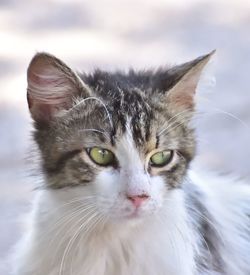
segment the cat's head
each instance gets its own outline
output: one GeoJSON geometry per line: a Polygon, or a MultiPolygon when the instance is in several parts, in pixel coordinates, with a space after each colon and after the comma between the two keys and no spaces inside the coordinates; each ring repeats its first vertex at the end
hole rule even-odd
{"type": "Polygon", "coordinates": [[[82,188],[79,196],[83,197],[87,194],[100,212],[109,217],[116,219],[147,215],[159,210],[172,189],[180,188],[190,162],[194,156],[195,142],[193,131],[188,124],[194,110],[194,95],[201,72],[213,53],[206,55],[184,64],[166,69],[160,69],[156,71],[144,71],[136,72],[132,70],[127,73],[118,72],[112,73],[97,71],[90,75],[76,73],[65,64],[54,56],[44,53],[39,53],[32,60],[28,69],[28,101],[31,114],[35,122],[35,139],[42,153],[43,168],[47,181],[47,188],[82,188]]]}

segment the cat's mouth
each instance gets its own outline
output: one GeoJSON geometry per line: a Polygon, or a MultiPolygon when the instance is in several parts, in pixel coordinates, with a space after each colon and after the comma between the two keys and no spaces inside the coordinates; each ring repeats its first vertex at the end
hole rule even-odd
{"type": "Polygon", "coordinates": [[[139,210],[141,209],[134,207],[134,209],[127,214],[126,218],[130,219],[139,218],[143,216],[142,211],[139,210]]]}
{"type": "Polygon", "coordinates": [[[146,213],[140,212],[137,208],[136,210],[126,217],[129,219],[140,219],[146,217],[147,215],[146,213]]]}
{"type": "Polygon", "coordinates": [[[141,219],[152,215],[157,211],[156,207],[155,209],[147,209],[147,207],[139,206],[141,207],[130,206],[132,207],[127,207],[125,213],[124,218],[129,220],[132,219],[132,220],[137,219],[141,219]]]}
{"type": "Polygon", "coordinates": [[[126,207],[117,213],[113,215],[110,216],[112,221],[115,221],[119,223],[119,222],[131,220],[138,220],[142,219],[147,216],[150,215],[149,211],[147,211],[141,207],[128,206],[126,207]]]}

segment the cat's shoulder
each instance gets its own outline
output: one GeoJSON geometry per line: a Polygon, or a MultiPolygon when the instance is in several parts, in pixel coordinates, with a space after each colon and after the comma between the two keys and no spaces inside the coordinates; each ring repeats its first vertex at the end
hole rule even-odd
{"type": "MultiPolygon", "coordinates": [[[[250,217],[250,181],[246,178],[241,178],[237,176],[230,174],[218,174],[211,172],[207,172],[200,170],[193,170],[188,172],[188,180],[189,184],[186,188],[187,191],[190,188],[196,190],[196,196],[199,196],[202,203],[207,205],[214,213],[218,213],[218,211],[231,213],[228,215],[224,215],[233,218],[237,218],[238,214],[240,218],[243,215],[247,215],[247,217],[250,217]]],[[[192,190],[187,192],[193,192],[192,190]]]]}

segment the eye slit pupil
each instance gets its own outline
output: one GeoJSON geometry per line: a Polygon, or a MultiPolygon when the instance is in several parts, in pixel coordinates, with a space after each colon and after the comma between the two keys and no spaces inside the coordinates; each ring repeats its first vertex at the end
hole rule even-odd
{"type": "Polygon", "coordinates": [[[110,151],[106,149],[97,147],[93,147],[91,148],[87,148],[86,151],[90,159],[96,164],[102,166],[110,166],[115,164],[115,158],[114,154],[110,151]]]}
{"type": "Polygon", "coordinates": [[[170,163],[172,161],[173,155],[173,150],[163,150],[165,151],[158,152],[152,155],[150,159],[150,166],[155,167],[163,167],[170,163]]]}
{"type": "Polygon", "coordinates": [[[99,151],[103,159],[105,157],[105,153],[104,149],[102,149],[99,151]]]}

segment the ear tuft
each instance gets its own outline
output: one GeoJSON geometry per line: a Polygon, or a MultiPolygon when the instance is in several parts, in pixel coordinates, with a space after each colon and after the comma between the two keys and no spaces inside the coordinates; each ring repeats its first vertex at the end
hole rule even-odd
{"type": "Polygon", "coordinates": [[[28,68],[27,77],[28,82],[27,97],[30,111],[34,120],[38,122],[48,122],[61,110],[66,110],[72,107],[72,99],[84,91],[87,97],[89,95],[89,91],[78,75],[74,72],[64,63],[62,61],[51,55],[46,53],[38,53],[33,58],[28,68]]]}

